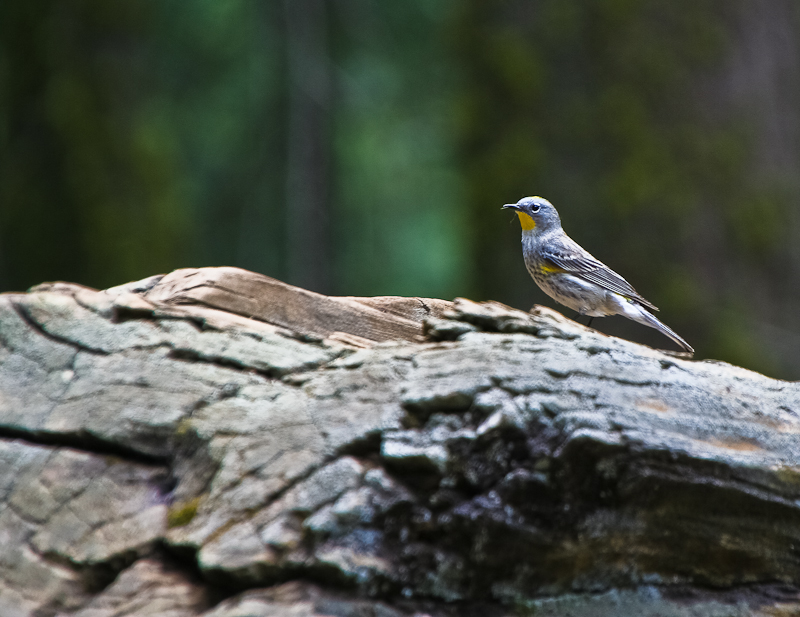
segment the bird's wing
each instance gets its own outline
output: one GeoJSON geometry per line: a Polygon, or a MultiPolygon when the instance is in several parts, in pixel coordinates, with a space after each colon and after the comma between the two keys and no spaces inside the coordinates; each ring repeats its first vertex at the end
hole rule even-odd
{"type": "Polygon", "coordinates": [[[563,242],[546,250],[542,250],[542,256],[554,266],[565,271],[637,302],[653,310],[659,309],[643,297],[622,277],[599,261],[569,238],[569,242],[563,242]]]}

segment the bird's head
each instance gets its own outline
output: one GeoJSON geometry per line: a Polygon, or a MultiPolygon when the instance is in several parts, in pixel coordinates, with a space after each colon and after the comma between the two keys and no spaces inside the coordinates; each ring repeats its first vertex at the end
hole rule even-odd
{"type": "Polygon", "coordinates": [[[515,204],[505,204],[502,208],[515,210],[520,221],[523,231],[536,231],[536,233],[541,233],[550,229],[560,227],[560,218],[556,210],[548,200],[540,197],[526,197],[521,199],[515,204]]]}

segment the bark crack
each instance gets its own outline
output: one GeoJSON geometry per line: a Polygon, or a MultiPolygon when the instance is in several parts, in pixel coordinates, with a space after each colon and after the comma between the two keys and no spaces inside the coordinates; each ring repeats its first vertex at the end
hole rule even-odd
{"type": "Polygon", "coordinates": [[[15,311],[24,322],[36,333],[54,342],[67,345],[79,351],[84,351],[90,354],[107,356],[109,353],[102,350],[90,347],[54,334],[48,331],[32,317],[24,307],[12,300],[11,304],[15,311]]]}
{"type": "Polygon", "coordinates": [[[171,464],[171,457],[150,454],[128,447],[121,443],[104,440],[97,437],[86,431],[78,431],[70,433],[57,432],[38,429],[27,429],[0,425],[0,439],[16,440],[40,446],[69,448],[100,456],[113,456],[133,463],[162,466],[171,464]]]}

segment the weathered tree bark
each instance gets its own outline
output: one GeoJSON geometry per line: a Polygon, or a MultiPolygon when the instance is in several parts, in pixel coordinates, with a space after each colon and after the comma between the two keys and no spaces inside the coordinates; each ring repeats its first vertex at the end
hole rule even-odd
{"type": "Polygon", "coordinates": [[[717,362],[693,362],[595,332],[544,308],[526,314],[497,304],[405,298],[336,298],[321,296],[239,269],[184,270],[101,292],[64,283],[42,285],[27,293],[0,296],[0,615],[118,616],[361,615],[791,615],[800,613],[800,387],[717,362]]]}

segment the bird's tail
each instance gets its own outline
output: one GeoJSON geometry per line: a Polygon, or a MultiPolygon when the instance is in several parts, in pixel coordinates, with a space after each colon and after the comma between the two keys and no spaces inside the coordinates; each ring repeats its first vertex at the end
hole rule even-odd
{"type": "Polygon", "coordinates": [[[636,315],[628,315],[634,320],[642,324],[653,328],[659,331],[663,334],[671,339],[688,353],[694,354],[694,350],[689,344],[670,328],[660,321],[652,314],[644,308],[634,303],[636,310],[636,315]]]}

